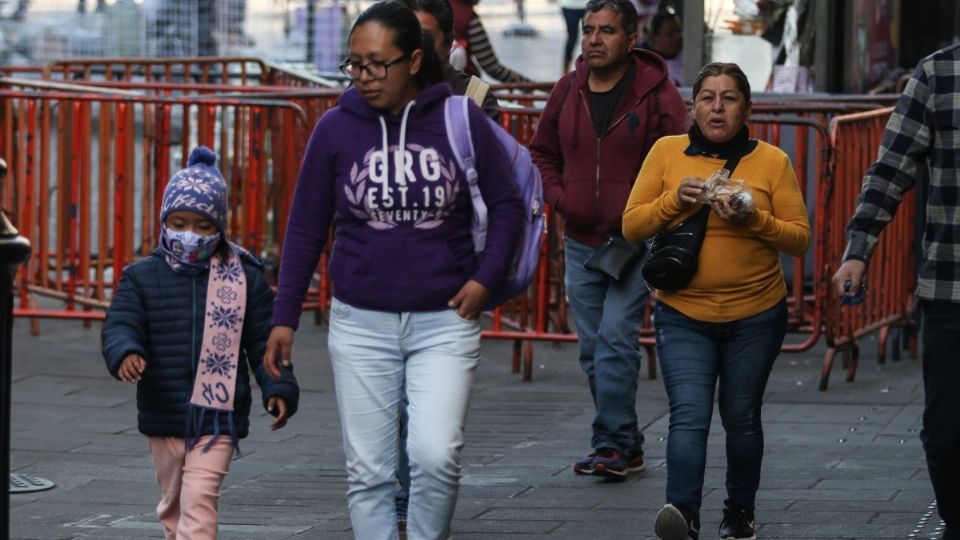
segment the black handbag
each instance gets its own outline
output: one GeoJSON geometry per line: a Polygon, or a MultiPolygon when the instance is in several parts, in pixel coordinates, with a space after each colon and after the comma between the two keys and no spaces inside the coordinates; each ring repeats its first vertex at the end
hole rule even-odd
{"type": "Polygon", "coordinates": [[[642,259],[646,248],[645,244],[636,244],[629,242],[619,235],[610,235],[603,242],[584,263],[584,268],[603,273],[617,281],[629,273],[633,266],[642,259]]]}
{"type": "MultiPolygon", "coordinates": [[[[699,211],[671,229],[657,233],[654,237],[648,256],[643,264],[642,274],[647,284],[659,290],[673,291],[686,287],[697,273],[699,255],[705,235],[711,208],[704,203],[699,211]]],[[[741,158],[740,154],[728,158],[724,168],[732,173],[741,158]]]]}

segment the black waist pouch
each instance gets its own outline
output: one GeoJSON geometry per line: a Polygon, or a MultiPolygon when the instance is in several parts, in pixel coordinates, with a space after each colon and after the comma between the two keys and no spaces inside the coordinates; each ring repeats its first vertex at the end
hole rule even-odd
{"type": "Polygon", "coordinates": [[[699,254],[705,235],[710,208],[705,205],[701,210],[673,228],[658,234],[654,237],[650,253],[643,265],[642,274],[648,284],[657,289],[672,291],[686,287],[697,273],[699,254]]]}
{"type": "Polygon", "coordinates": [[[603,273],[614,279],[619,280],[630,272],[637,262],[641,260],[647,247],[643,244],[636,244],[629,242],[619,235],[610,235],[603,242],[583,264],[586,269],[603,273]]]}

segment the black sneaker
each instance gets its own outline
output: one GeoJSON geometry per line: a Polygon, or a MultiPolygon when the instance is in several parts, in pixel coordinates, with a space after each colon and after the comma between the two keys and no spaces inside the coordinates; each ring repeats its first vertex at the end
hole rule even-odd
{"type": "Polygon", "coordinates": [[[725,507],[723,512],[724,516],[720,526],[719,535],[722,540],[756,540],[756,532],[754,511],[743,507],[733,508],[725,507]]]}
{"type": "Polygon", "coordinates": [[[663,540],[698,540],[699,536],[699,520],[693,511],[689,511],[683,507],[678,507],[671,504],[667,504],[657,513],[655,524],[655,532],[658,537],[663,540]]]}

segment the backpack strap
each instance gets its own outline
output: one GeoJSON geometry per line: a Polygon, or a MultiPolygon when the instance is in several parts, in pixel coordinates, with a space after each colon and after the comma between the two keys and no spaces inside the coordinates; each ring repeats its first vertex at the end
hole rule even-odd
{"type": "Polygon", "coordinates": [[[483,103],[490,88],[489,84],[478,77],[472,75],[466,89],[465,95],[474,101],[479,107],[483,108],[483,103]]]}
{"type": "Polygon", "coordinates": [[[484,250],[487,230],[488,216],[487,208],[478,185],[478,174],[476,170],[474,148],[471,134],[468,103],[470,98],[463,96],[451,96],[446,99],[444,110],[446,132],[457,163],[467,176],[473,210],[473,214],[471,231],[474,243],[475,252],[480,253],[484,250]]]}

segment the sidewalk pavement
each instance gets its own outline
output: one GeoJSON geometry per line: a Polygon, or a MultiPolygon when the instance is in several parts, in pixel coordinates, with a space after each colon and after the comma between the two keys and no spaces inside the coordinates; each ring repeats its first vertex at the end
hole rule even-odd
{"type": "MultiPolygon", "coordinates": [[[[661,380],[640,379],[638,410],[646,437],[647,470],[619,483],[574,475],[570,464],[588,451],[592,405],[574,345],[537,344],[533,383],[526,383],[510,371],[511,345],[506,342],[486,341],[468,422],[462,486],[453,529],[455,539],[651,539],[654,516],[664,500],[667,404],[661,380]]],[[[828,393],[816,390],[823,346],[807,353],[782,355],[773,370],[764,408],[766,451],[757,514],[760,538],[877,539],[935,538],[936,515],[918,434],[923,403],[919,361],[907,359],[877,366],[873,342],[866,340],[856,383],[845,383],[837,365],[828,393]]],[[[50,491],[11,495],[11,537],[16,539],[163,538],[153,512],[159,497],[144,437],[137,433],[134,388],[108,376],[99,352],[99,323],[87,329],[75,321],[41,320],[39,336],[31,336],[28,320],[16,320],[13,345],[12,471],[52,480],[58,485],[50,491]]],[[[325,342],[326,329],[306,317],[296,338],[294,362],[303,391],[300,411],[285,429],[270,433],[266,413],[252,419],[251,433],[225,482],[221,502],[221,539],[352,539],[345,499],[346,485],[335,400],[325,342]]],[[[718,417],[710,440],[703,513],[703,538],[715,538],[723,502],[724,444],[718,417]]]]}

